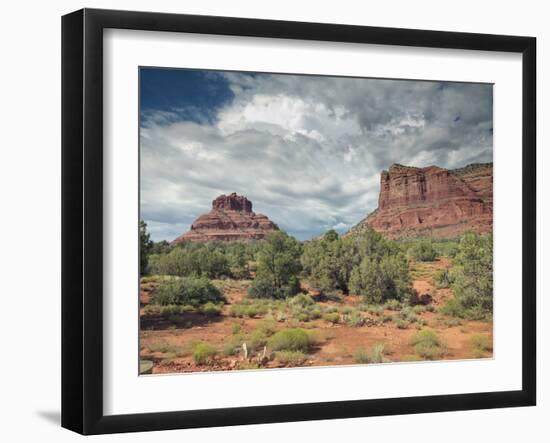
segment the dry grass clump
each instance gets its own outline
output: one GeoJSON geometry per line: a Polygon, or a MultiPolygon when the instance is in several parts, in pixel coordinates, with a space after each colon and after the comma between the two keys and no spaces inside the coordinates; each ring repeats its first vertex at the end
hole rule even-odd
{"type": "Polygon", "coordinates": [[[300,366],[305,362],[307,358],[305,354],[301,351],[280,351],[275,353],[275,359],[281,364],[285,366],[291,367],[300,366]]]}
{"type": "Polygon", "coordinates": [[[380,343],[372,346],[369,350],[361,349],[356,350],[353,355],[355,362],[361,364],[383,363],[391,361],[385,357],[389,353],[386,344],[380,343]]]}
{"type": "Polygon", "coordinates": [[[447,351],[445,343],[439,337],[436,332],[430,329],[423,329],[414,335],[411,340],[411,345],[414,346],[415,351],[418,356],[426,360],[434,360],[443,357],[447,351]]]}
{"type": "Polygon", "coordinates": [[[493,347],[492,341],[491,341],[489,335],[477,334],[472,336],[471,343],[472,343],[472,347],[474,351],[474,356],[477,358],[481,358],[485,357],[486,353],[492,351],[493,347]]]}

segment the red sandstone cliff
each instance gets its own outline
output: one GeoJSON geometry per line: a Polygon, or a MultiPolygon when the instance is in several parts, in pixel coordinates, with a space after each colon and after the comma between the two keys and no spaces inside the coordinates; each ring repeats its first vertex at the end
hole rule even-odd
{"type": "Polygon", "coordinates": [[[248,240],[262,239],[271,232],[279,230],[278,226],[271,221],[264,215],[256,213],[252,211],[252,203],[245,197],[233,193],[229,195],[221,195],[212,201],[212,207],[211,211],[198,217],[192,224],[190,230],[177,238],[171,243],[175,244],[188,241],[196,242],[219,241],[248,240]]]}
{"type": "Polygon", "coordinates": [[[368,225],[387,238],[411,237],[420,235],[438,237],[453,237],[470,230],[480,233],[491,232],[493,208],[492,189],[493,178],[492,163],[488,164],[475,164],[456,170],[450,170],[434,166],[423,168],[408,167],[396,164],[381,173],[379,201],[378,208],[352,229],[350,233],[361,231],[368,225]]]}

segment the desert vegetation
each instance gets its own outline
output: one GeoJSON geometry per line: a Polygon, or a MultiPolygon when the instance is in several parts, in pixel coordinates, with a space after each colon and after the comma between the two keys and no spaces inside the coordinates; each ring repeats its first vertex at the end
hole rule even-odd
{"type": "Polygon", "coordinates": [[[492,237],[468,232],[460,237],[443,240],[420,238],[401,240],[387,240],[371,228],[342,238],[332,229],[317,239],[302,243],[282,231],[271,232],[264,240],[229,242],[183,242],[175,245],[151,242],[144,223],[140,225],[141,253],[141,360],[153,361],[153,373],[226,370],[352,364],[379,364],[397,361],[484,358],[492,356],[492,237]]]}

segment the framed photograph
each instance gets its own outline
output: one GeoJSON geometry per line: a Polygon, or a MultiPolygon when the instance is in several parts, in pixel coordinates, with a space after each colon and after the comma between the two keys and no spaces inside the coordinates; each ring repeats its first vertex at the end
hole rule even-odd
{"type": "Polygon", "coordinates": [[[93,434],[523,406],[536,404],[536,149],[535,38],[234,18],[84,9],[62,17],[62,254],[62,426],[83,434],[93,434]]]}

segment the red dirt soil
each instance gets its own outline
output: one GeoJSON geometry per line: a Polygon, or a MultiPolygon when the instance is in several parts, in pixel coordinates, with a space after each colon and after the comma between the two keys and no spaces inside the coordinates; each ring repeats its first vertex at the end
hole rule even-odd
{"type": "MultiPolygon", "coordinates": [[[[179,356],[169,352],[151,351],[150,346],[156,349],[155,344],[166,344],[166,348],[188,349],[191,343],[199,341],[207,342],[218,349],[222,349],[225,342],[231,337],[234,324],[240,324],[241,332],[247,333],[255,330],[261,318],[245,319],[229,317],[230,306],[246,297],[246,286],[229,288],[224,294],[228,301],[219,317],[202,318],[195,322],[190,314],[189,327],[181,328],[160,323],[141,330],[140,335],[140,358],[154,361],[153,373],[169,373],[229,370],[243,368],[243,358],[239,356],[224,356],[220,353],[207,365],[197,365],[188,351],[179,356]]],[[[414,324],[405,329],[399,329],[394,321],[368,326],[355,327],[342,324],[333,325],[322,319],[306,322],[300,322],[299,327],[318,331],[321,337],[320,343],[310,353],[302,366],[327,366],[356,364],[353,355],[359,349],[369,350],[373,345],[383,343],[388,351],[387,358],[392,362],[418,360],[411,339],[418,331],[414,324]]],[[[428,323],[427,327],[435,331],[446,345],[446,352],[442,360],[482,358],[492,358],[492,351],[476,352],[472,344],[472,336],[484,334],[492,344],[492,322],[459,320],[434,312],[422,312],[416,316],[428,323]]],[[[451,289],[436,289],[432,278],[436,271],[452,266],[450,260],[444,257],[432,262],[412,264],[413,286],[420,294],[427,293],[431,295],[436,311],[453,295],[451,289]]],[[[356,306],[361,303],[361,297],[351,295],[343,298],[342,302],[320,301],[321,306],[356,306]]],[[[152,286],[145,284],[142,288],[141,302],[145,304],[149,303],[152,286]]],[[[282,367],[275,359],[263,363],[263,368],[282,367]]],[[[295,319],[277,323],[277,330],[290,327],[289,322],[295,319]]],[[[398,315],[395,311],[387,310],[377,316],[369,315],[375,319],[385,315],[398,315]]],[[[305,282],[303,286],[315,300],[317,294],[305,282]]]]}

